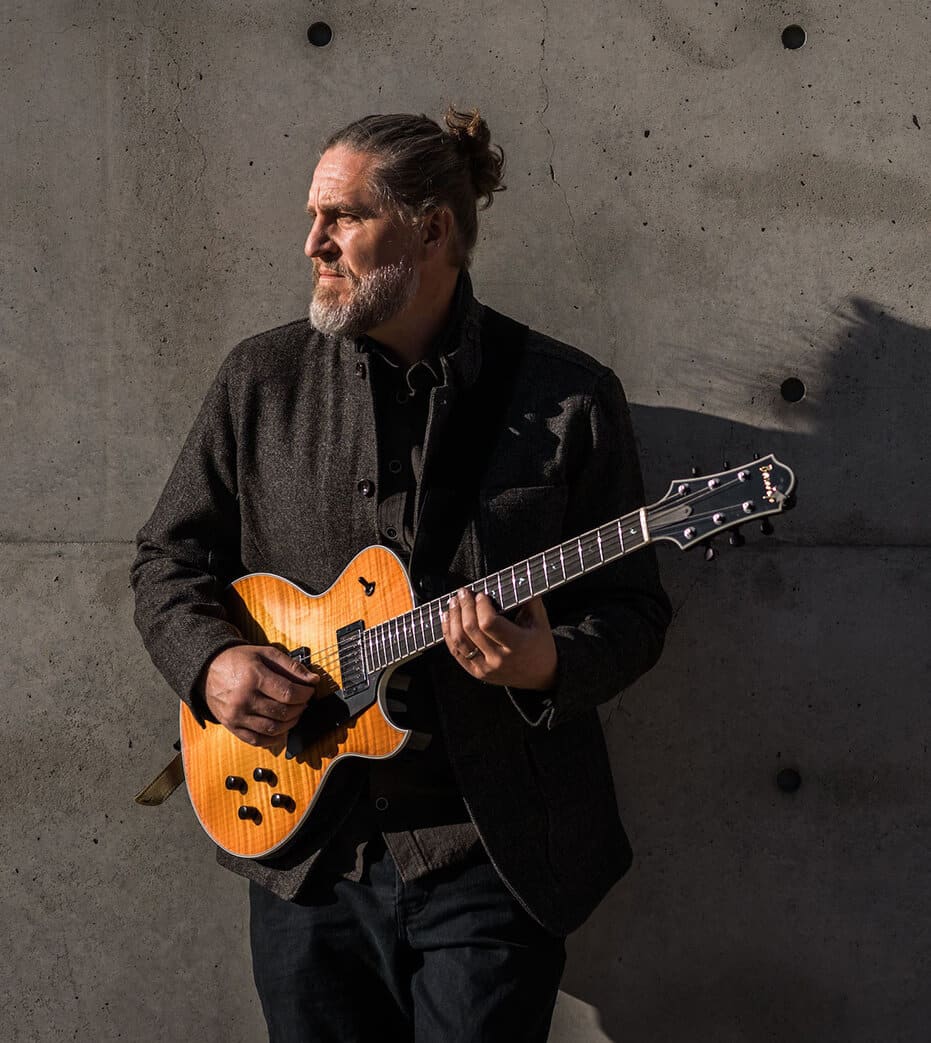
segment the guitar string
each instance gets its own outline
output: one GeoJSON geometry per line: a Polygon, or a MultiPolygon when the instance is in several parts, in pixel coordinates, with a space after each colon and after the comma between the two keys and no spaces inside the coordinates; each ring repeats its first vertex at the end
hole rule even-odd
{"type": "MultiPolygon", "coordinates": [[[[500,570],[495,574],[498,578],[497,585],[499,589],[501,580],[507,572],[524,571],[520,566],[525,563],[532,575],[535,568],[541,567],[534,564],[534,559],[542,557],[564,547],[565,543],[579,542],[579,551],[584,555],[597,547],[602,554],[602,545],[599,541],[598,537],[601,530],[614,528],[623,518],[617,518],[575,539],[569,539],[555,548],[551,548],[525,559],[521,563],[500,570]]],[[[431,623],[431,630],[434,629],[434,611],[432,607],[437,602],[428,602],[395,617],[391,620],[376,624],[366,629],[369,634],[376,629],[396,621],[398,630],[402,627],[406,634],[410,631],[416,640],[416,630],[417,624],[413,616],[414,612],[426,610],[431,623]]],[[[666,511],[676,510],[681,504],[696,503],[711,496],[715,496],[740,482],[738,478],[712,489],[708,488],[699,489],[682,496],[680,504],[666,508],[666,511]]],[[[318,656],[299,657],[299,661],[308,661],[315,662],[322,666],[328,664],[333,665],[339,661],[339,645],[329,645],[319,650],[318,656]]],[[[680,519],[673,523],[665,523],[661,519],[658,525],[654,523],[654,532],[677,528],[686,520],[690,523],[699,523],[713,516],[719,511],[708,508],[704,513],[691,514],[686,519],[680,519]]],[[[493,591],[495,584],[485,582],[492,577],[488,576],[466,585],[470,588],[478,587],[475,592],[488,591],[490,586],[493,591]]],[[[579,579],[586,571],[593,571],[590,567],[573,576],[564,576],[565,580],[579,579]]],[[[399,638],[388,632],[388,638],[392,645],[397,641],[400,649],[399,638]]],[[[731,525],[714,530],[722,533],[734,525],[733,520],[731,525]]],[[[660,518],[665,511],[659,510],[655,513],[660,518]]],[[[636,550],[642,547],[643,543],[638,543],[636,550]]],[[[751,521],[751,514],[744,520],[751,521]]],[[[454,592],[450,591],[448,597],[451,598],[454,592]]],[[[437,599],[441,604],[444,599],[437,599]]],[[[415,651],[423,651],[415,647],[415,651]]],[[[764,516],[758,513],[758,517],[764,516]]]]}
{"type": "MultiPolygon", "coordinates": [[[[606,523],[598,528],[573,539],[571,538],[556,548],[548,548],[546,552],[541,552],[523,560],[532,574],[534,567],[534,559],[542,557],[546,554],[551,554],[557,549],[563,547],[567,543],[578,543],[580,552],[584,560],[585,553],[593,550],[597,547],[601,553],[602,545],[599,541],[600,530],[614,528],[616,524],[623,519],[618,518],[606,523]]],[[[434,611],[430,606],[434,605],[437,601],[441,603],[447,595],[443,597],[417,607],[390,620],[383,621],[365,629],[370,634],[376,629],[396,620],[398,631],[403,627],[405,635],[410,632],[414,638],[416,652],[425,650],[416,648],[416,628],[417,624],[413,617],[414,612],[426,610],[430,621],[432,632],[434,611]]],[[[318,665],[326,669],[340,664],[338,643],[321,648],[317,655],[311,655],[307,657],[294,657],[301,662],[309,662],[314,665],[318,665]]],[[[690,501],[695,503],[710,496],[715,496],[731,486],[739,483],[739,478],[712,489],[701,489],[682,497],[681,503],[667,509],[674,510],[683,503],[690,501]]],[[[704,513],[696,513],[674,523],[669,522],[665,523],[654,524],[654,532],[677,528],[684,521],[691,523],[697,523],[713,517],[717,510],[709,508],[704,513]]],[[[483,581],[490,580],[492,576],[487,576],[482,579],[466,585],[471,589],[479,585],[477,592],[488,592],[489,585],[494,591],[495,584],[489,584],[483,581]]],[[[492,574],[499,577],[497,585],[500,591],[501,579],[506,572],[518,570],[520,565],[515,565],[492,574]]],[[[564,577],[567,582],[580,577],[587,571],[594,571],[591,567],[571,576],[564,577]]],[[[387,636],[389,642],[392,646],[396,642],[400,651],[400,638],[393,635],[389,632],[387,636]]],[[[722,532],[734,526],[734,521],[730,525],[714,530],[714,532],[722,532]]],[[[645,544],[641,543],[630,550],[639,549],[645,544]]],[[[745,520],[750,521],[752,516],[748,515],[745,520]]],[[[598,565],[607,563],[599,560],[598,565]]],[[[453,591],[447,596],[451,599],[453,591]]],[[[761,518],[764,514],[757,514],[761,518]]]]}

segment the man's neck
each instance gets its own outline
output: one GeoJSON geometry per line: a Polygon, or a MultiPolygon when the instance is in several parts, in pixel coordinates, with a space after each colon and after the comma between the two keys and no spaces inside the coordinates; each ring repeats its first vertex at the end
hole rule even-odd
{"type": "Polygon", "coordinates": [[[367,335],[384,347],[397,361],[409,366],[428,356],[431,348],[449,321],[459,273],[458,269],[446,268],[431,278],[423,279],[414,300],[395,317],[368,331],[367,335]]]}

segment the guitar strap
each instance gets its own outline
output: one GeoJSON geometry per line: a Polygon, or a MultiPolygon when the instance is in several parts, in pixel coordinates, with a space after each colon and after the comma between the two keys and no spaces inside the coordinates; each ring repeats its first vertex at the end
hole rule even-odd
{"type": "Polygon", "coordinates": [[[481,336],[481,367],[476,381],[453,401],[450,415],[440,434],[440,443],[428,457],[428,467],[422,476],[423,492],[411,560],[411,572],[421,581],[421,589],[430,596],[440,595],[451,587],[448,575],[454,554],[461,541],[468,520],[477,505],[482,481],[505,423],[528,334],[528,328],[486,306],[481,336]]]}

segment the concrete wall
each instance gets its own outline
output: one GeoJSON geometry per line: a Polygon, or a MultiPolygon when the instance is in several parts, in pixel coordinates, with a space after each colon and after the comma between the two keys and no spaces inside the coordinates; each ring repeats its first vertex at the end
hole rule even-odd
{"type": "Polygon", "coordinates": [[[0,551],[3,763],[2,884],[4,1038],[15,1040],[249,1041],[264,1033],[249,977],[243,884],[218,869],[182,793],[158,811],[136,808],[131,796],[171,755],[176,706],[133,632],[127,574],[135,530],[149,513],[216,365],[236,339],[303,314],[308,291],[302,207],[321,135],[368,110],[440,112],[446,101],[479,105],[510,158],[509,190],[487,215],[473,275],[482,298],[614,365],[633,400],[650,494],[659,495],[675,475],[773,449],[799,472],[799,507],[777,530],[711,562],[665,548],[661,563],[677,612],[662,665],[604,713],[622,807],[640,857],[591,922],[573,937],[553,1041],[916,1041],[926,1039],[931,1003],[928,705],[929,532],[927,379],[931,368],[929,12],[925,3],[547,0],[538,4],[227,2],[8,0],[2,13],[3,181],[0,551]],[[305,31],[317,19],[332,24],[333,43],[315,49],[305,31]],[[802,788],[788,795],[774,784],[781,767],[798,769],[802,788]],[[780,35],[792,23],[807,31],[805,46],[787,50],[780,35]],[[779,387],[794,376],[807,388],[801,402],[785,402],[779,387]]]}

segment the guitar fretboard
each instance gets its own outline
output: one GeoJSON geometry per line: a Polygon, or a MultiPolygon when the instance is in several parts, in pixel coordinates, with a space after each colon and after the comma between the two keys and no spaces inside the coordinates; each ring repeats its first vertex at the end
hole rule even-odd
{"type": "MultiPolygon", "coordinates": [[[[645,545],[649,540],[645,535],[641,511],[636,511],[467,585],[473,593],[484,593],[491,597],[500,611],[508,611],[539,595],[564,585],[645,545]]],[[[443,641],[441,613],[448,606],[451,593],[423,604],[406,613],[365,630],[362,635],[362,650],[368,674],[413,657],[443,641]]]]}

